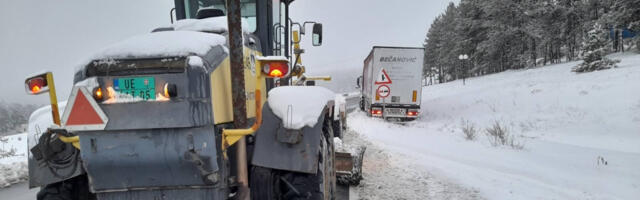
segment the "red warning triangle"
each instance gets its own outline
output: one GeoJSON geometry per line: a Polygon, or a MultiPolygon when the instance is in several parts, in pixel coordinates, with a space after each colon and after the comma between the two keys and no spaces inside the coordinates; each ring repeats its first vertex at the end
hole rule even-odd
{"type": "Polygon", "coordinates": [[[72,106],[66,125],[78,125],[99,124],[103,124],[104,122],[96,111],[89,102],[83,93],[79,92],[72,106]]]}
{"type": "Polygon", "coordinates": [[[77,130],[104,130],[107,123],[108,119],[104,113],[87,89],[82,87],[74,87],[70,96],[69,101],[65,110],[62,121],[65,129],[72,131],[77,130]]]}
{"type": "Polygon", "coordinates": [[[378,73],[375,84],[391,84],[392,82],[392,81],[384,68],[383,67],[379,73],[378,73]]]}

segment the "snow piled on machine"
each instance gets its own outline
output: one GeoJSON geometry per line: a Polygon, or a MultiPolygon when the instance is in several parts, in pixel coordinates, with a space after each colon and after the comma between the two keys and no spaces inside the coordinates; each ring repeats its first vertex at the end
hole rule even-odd
{"type": "Polygon", "coordinates": [[[275,115],[282,119],[284,127],[288,129],[300,129],[305,126],[312,127],[317,123],[319,116],[329,101],[333,100],[335,98],[335,94],[331,91],[323,87],[315,86],[284,86],[280,87],[277,87],[269,91],[268,103],[275,115]]]}
{"type": "MultiPolygon", "coordinates": [[[[113,44],[105,48],[91,57],[91,60],[128,59],[135,58],[151,58],[181,56],[198,55],[203,56],[214,47],[226,45],[226,38],[222,34],[228,31],[227,21],[227,17],[214,17],[203,19],[188,19],[180,20],[170,26],[175,30],[173,31],[164,31],[148,33],[132,37],[123,41],[113,44]]],[[[248,28],[249,26],[246,18],[241,21],[244,32],[249,32],[248,28]]]]}
{"type": "Polygon", "coordinates": [[[114,44],[107,47],[93,56],[91,60],[129,59],[134,58],[153,58],[196,55],[204,55],[210,50],[215,47],[226,43],[226,38],[222,35],[193,31],[165,31],[161,32],[156,32],[139,35],[114,44]]]}
{"type": "MultiPolygon", "coordinates": [[[[187,19],[179,20],[171,26],[177,31],[195,31],[216,33],[220,34],[228,32],[228,22],[226,16],[219,17],[214,17],[202,19],[187,19]]],[[[243,32],[249,33],[249,28],[248,30],[249,25],[246,19],[242,18],[241,23],[242,29],[243,27],[243,32]]]]}

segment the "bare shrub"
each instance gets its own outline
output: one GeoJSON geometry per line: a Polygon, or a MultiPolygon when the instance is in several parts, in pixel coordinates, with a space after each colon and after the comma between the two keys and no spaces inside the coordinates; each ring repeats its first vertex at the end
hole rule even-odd
{"type": "Polygon", "coordinates": [[[510,134],[508,128],[503,125],[499,124],[501,123],[497,121],[491,126],[492,127],[486,128],[486,134],[488,138],[490,143],[494,146],[508,146],[514,149],[523,149],[524,145],[516,141],[514,136],[510,134]]]}
{"type": "Polygon", "coordinates": [[[467,120],[462,119],[461,122],[461,128],[464,134],[465,139],[468,140],[475,140],[476,138],[477,129],[476,129],[475,125],[467,120]]]}
{"type": "Polygon", "coordinates": [[[16,154],[16,149],[14,148],[5,148],[6,145],[8,141],[8,138],[4,137],[0,137],[0,144],[1,142],[0,149],[0,159],[15,156],[16,154]]]}

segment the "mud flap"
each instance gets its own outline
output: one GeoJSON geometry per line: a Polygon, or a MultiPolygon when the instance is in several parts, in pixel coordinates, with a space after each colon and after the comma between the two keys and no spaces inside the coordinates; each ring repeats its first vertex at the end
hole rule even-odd
{"type": "Polygon", "coordinates": [[[305,127],[299,130],[288,130],[283,127],[282,120],[275,115],[267,103],[263,108],[263,122],[261,126],[255,134],[255,143],[252,160],[252,165],[268,168],[313,174],[317,173],[318,163],[318,154],[320,147],[319,141],[323,134],[322,128],[324,123],[325,117],[328,111],[327,106],[319,116],[318,121],[314,127],[305,127]]]}

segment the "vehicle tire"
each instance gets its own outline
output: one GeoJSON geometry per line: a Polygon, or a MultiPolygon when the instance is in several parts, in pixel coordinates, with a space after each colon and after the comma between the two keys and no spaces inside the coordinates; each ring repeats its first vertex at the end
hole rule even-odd
{"type": "Polygon", "coordinates": [[[89,190],[88,180],[86,175],[82,175],[63,181],[51,184],[45,186],[38,192],[37,196],[37,200],[95,200],[96,198],[95,194],[91,193],[89,190]]]}
{"type": "Polygon", "coordinates": [[[343,127],[341,118],[340,120],[335,120],[333,123],[333,127],[334,137],[342,138],[342,133],[343,133],[342,129],[343,127]]]}
{"type": "MultiPolygon", "coordinates": [[[[336,174],[334,161],[335,159],[335,149],[334,142],[335,132],[328,128],[322,132],[325,133],[324,141],[326,145],[326,149],[321,150],[326,153],[325,161],[323,165],[325,169],[325,175],[324,179],[327,184],[326,189],[328,197],[324,199],[335,199],[336,187],[336,181],[337,183],[336,174]]],[[[339,120],[339,124],[341,137],[344,132],[341,130],[343,121],[339,120]]],[[[324,125],[327,127],[332,127],[332,125],[324,125]]]]}
{"type": "Polygon", "coordinates": [[[336,185],[335,172],[333,165],[333,159],[335,156],[333,149],[333,139],[328,140],[328,138],[333,138],[333,130],[330,118],[324,120],[326,121],[323,127],[324,138],[322,136],[321,147],[318,158],[318,169],[316,174],[298,173],[293,172],[284,174],[283,178],[295,188],[300,195],[292,195],[296,193],[284,183],[280,186],[283,188],[282,193],[282,199],[293,200],[327,200],[334,199],[336,185]]]}
{"type": "Polygon", "coordinates": [[[345,136],[342,134],[346,132],[348,127],[347,124],[347,114],[345,113],[342,118],[341,123],[341,137],[345,136]]]}
{"type": "Polygon", "coordinates": [[[279,176],[276,171],[271,169],[257,166],[253,166],[251,170],[250,188],[251,198],[253,200],[263,200],[267,199],[270,200],[274,199],[278,199],[279,194],[277,193],[279,190],[279,176]]]}

